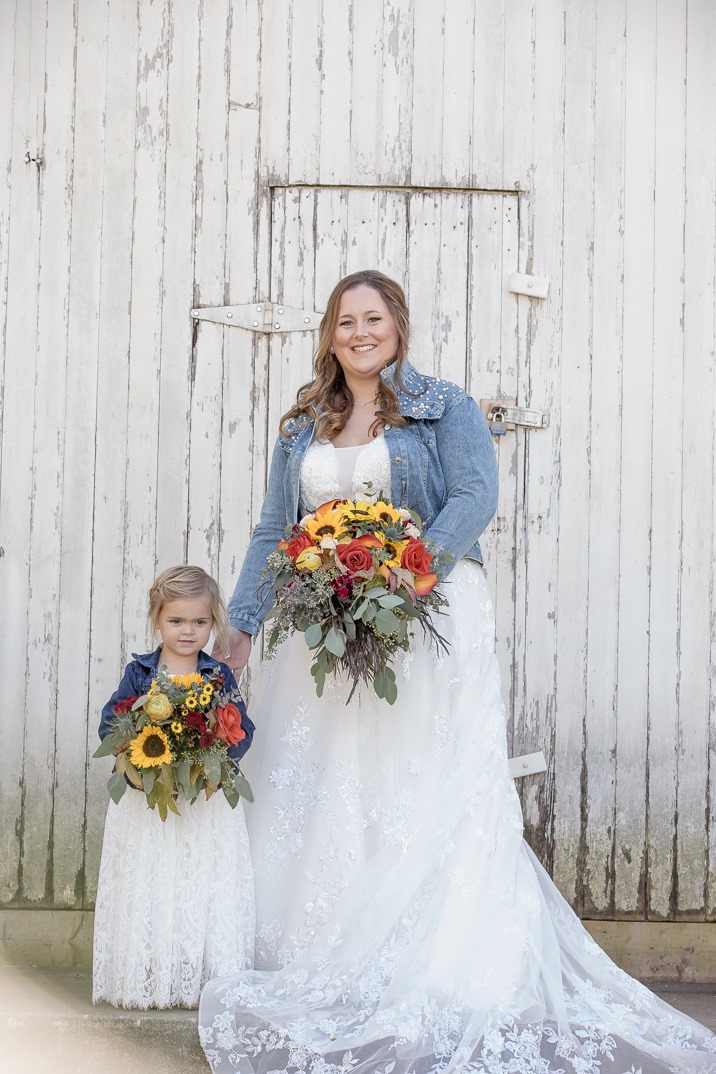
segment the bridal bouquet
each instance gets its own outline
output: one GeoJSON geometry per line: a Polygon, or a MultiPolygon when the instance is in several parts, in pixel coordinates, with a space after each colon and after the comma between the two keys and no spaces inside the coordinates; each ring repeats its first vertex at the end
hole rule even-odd
{"type": "Polygon", "coordinates": [[[122,700],[115,706],[111,732],[104,738],[94,757],[116,755],[116,769],[108,781],[108,790],[113,801],[119,802],[129,783],[144,792],[149,806],[158,809],[163,822],[169,810],[179,813],[176,801],[181,793],[192,804],[204,790],[207,799],[220,788],[233,809],[241,796],[253,801],[251,788],[228,753],[229,746],[238,744],[245,736],[241,721],[238,690],[224,690],[224,676],[218,668],[205,677],[198,673],[182,676],[169,676],[162,667],[145,696],[122,700]]]}
{"type": "Polygon", "coordinates": [[[449,602],[436,589],[436,548],[421,532],[418,517],[379,498],[378,502],[330,500],[293,527],[267,560],[266,570],[277,599],[269,615],[274,624],[268,638],[267,656],[272,657],[280,643],[295,631],[303,632],[307,646],[314,653],[311,669],[318,696],[322,695],[327,675],[340,669],[353,679],[352,694],[360,680],[372,686],[377,696],[393,704],[397,695],[395,674],[389,663],[398,651],[409,649],[410,627],[417,622],[436,646],[448,650],[431,617],[449,602]]]}

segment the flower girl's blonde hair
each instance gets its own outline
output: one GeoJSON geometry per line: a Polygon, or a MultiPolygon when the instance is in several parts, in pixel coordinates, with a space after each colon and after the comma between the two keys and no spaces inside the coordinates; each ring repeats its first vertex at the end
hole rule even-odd
{"type": "Polygon", "coordinates": [[[228,652],[229,644],[230,625],[224,600],[220,589],[215,580],[200,567],[189,565],[181,565],[164,570],[155,580],[149,591],[149,601],[148,618],[153,631],[157,633],[159,618],[163,605],[167,602],[180,599],[203,598],[208,603],[213,622],[213,627],[217,644],[222,653],[228,652]]]}

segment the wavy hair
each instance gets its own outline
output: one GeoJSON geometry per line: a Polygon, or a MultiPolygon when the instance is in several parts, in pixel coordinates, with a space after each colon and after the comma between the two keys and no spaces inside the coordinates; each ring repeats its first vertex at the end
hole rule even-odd
{"type": "MultiPolygon", "coordinates": [[[[398,345],[395,358],[396,382],[402,390],[407,391],[401,379],[401,371],[407,355],[409,338],[409,315],[404,293],[399,284],[377,270],[364,270],[347,276],[340,280],[329,297],[326,310],[319,327],[319,342],[313,361],[313,380],[302,386],[297,393],[296,403],[282,416],[279,427],[280,435],[287,436],[290,431],[289,423],[300,418],[315,421],[317,440],[322,441],[330,440],[344,428],[353,407],[353,396],[346,382],[341,365],[331,350],[342,297],[348,291],[363,285],[372,288],[380,294],[391,314],[398,334],[398,345]]],[[[381,377],[377,395],[378,409],[370,430],[373,436],[377,436],[385,425],[400,426],[408,422],[400,413],[398,396],[393,387],[381,377]]]]}
{"type": "Polygon", "coordinates": [[[222,653],[226,653],[229,648],[230,625],[224,600],[220,588],[214,579],[200,567],[188,565],[180,565],[166,570],[157,577],[149,591],[148,619],[154,634],[158,632],[159,617],[164,604],[175,600],[199,598],[206,600],[213,620],[213,627],[216,641],[222,653]]]}

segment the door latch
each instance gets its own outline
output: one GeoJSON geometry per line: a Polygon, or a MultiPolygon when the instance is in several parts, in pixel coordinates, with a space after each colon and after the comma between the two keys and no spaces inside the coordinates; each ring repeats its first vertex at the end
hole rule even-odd
{"type": "Polygon", "coordinates": [[[529,428],[546,428],[549,423],[549,415],[548,411],[517,407],[515,399],[480,399],[480,407],[487,421],[492,435],[503,435],[509,431],[513,431],[517,425],[529,428]]]}

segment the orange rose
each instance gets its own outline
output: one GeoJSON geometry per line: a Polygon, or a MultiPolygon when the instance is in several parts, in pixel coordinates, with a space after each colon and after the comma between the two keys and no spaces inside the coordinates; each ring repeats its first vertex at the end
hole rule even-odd
{"type": "Polygon", "coordinates": [[[338,544],[335,551],[338,558],[349,574],[354,574],[360,571],[369,571],[373,566],[372,556],[366,544],[360,539],[354,539],[347,543],[338,544]]]}
{"type": "Polygon", "coordinates": [[[218,706],[216,710],[217,721],[213,731],[214,736],[230,745],[236,745],[246,736],[241,721],[241,713],[237,706],[230,702],[225,706],[218,706]]]}
{"type": "Polygon", "coordinates": [[[429,573],[432,560],[432,555],[421,540],[411,539],[408,543],[403,552],[401,559],[401,566],[406,569],[417,575],[423,575],[429,573]]]}
{"type": "Polygon", "coordinates": [[[302,551],[309,547],[313,547],[314,543],[311,537],[308,533],[301,531],[287,543],[285,550],[287,555],[293,559],[296,560],[302,551]]]}

